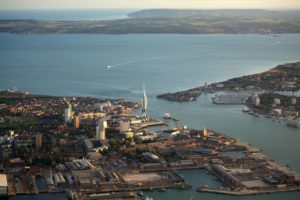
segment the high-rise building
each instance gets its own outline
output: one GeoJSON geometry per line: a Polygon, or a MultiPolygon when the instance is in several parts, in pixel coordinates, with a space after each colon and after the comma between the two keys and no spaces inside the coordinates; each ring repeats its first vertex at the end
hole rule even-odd
{"type": "Polygon", "coordinates": [[[208,136],[208,132],[206,128],[204,128],[203,131],[203,136],[206,137],[208,136]]]}
{"type": "Polygon", "coordinates": [[[260,104],[260,98],[257,94],[253,94],[255,95],[252,95],[251,99],[254,105],[259,106],[260,104]]]}
{"type": "Polygon", "coordinates": [[[35,137],[35,145],[36,149],[40,149],[42,146],[43,142],[42,138],[42,134],[38,133],[35,137]]]}
{"type": "Polygon", "coordinates": [[[67,108],[65,108],[65,112],[64,115],[65,119],[65,123],[70,123],[72,119],[72,105],[68,103],[67,106],[67,108]]]}
{"type": "Polygon", "coordinates": [[[6,196],[8,193],[8,186],[7,175],[5,174],[0,174],[0,196],[6,196]]]}
{"type": "Polygon", "coordinates": [[[73,125],[77,130],[80,126],[80,118],[77,114],[73,119],[73,125]]]}
{"type": "Polygon", "coordinates": [[[294,96],[292,99],[291,97],[291,103],[292,105],[296,105],[297,104],[297,100],[294,96]]]}
{"type": "Polygon", "coordinates": [[[145,117],[146,117],[146,113],[148,102],[146,93],[145,89],[145,86],[143,86],[143,90],[142,105],[142,116],[145,117]]]}
{"type": "Polygon", "coordinates": [[[106,135],[107,121],[105,120],[100,120],[100,121],[96,127],[96,138],[100,140],[104,140],[106,139],[106,135]]]}
{"type": "Polygon", "coordinates": [[[130,126],[130,122],[126,121],[120,121],[119,124],[119,128],[120,132],[125,132],[129,130],[130,126]]]}
{"type": "Polygon", "coordinates": [[[4,148],[6,147],[2,148],[2,160],[6,160],[10,158],[10,156],[14,155],[13,154],[13,150],[10,148],[4,148]]]}

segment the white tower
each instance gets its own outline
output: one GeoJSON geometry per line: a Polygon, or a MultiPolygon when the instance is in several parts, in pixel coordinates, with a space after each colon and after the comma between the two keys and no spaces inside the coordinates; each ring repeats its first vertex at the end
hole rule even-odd
{"type": "Polygon", "coordinates": [[[147,107],[148,102],[146,93],[145,89],[145,85],[143,86],[143,90],[142,105],[142,116],[145,117],[146,117],[146,113],[147,107]]]}

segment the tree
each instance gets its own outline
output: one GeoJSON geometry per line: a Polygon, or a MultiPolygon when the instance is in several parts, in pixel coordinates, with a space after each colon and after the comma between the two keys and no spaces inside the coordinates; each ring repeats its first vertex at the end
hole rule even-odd
{"type": "Polygon", "coordinates": [[[27,165],[31,166],[32,164],[32,159],[29,155],[27,158],[26,156],[25,162],[26,160],[26,165],[27,165]]]}

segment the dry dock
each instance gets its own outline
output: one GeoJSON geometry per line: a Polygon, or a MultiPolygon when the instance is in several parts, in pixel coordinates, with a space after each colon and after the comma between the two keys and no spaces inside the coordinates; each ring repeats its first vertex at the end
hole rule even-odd
{"type": "Polygon", "coordinates": [[[119,192],[115,193],[96,193],[85,196],[80,199],[89,200],[115,200],[119,199],[132,200],[138,199],[137,194],[134,192],[119,192]]]}

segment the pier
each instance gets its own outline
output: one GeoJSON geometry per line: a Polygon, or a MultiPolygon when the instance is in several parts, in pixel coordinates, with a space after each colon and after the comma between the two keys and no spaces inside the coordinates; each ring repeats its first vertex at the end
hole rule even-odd
{"type": "Polygon", "coordinates": [[[131,126],[134,131],[137,131],[148,127],[157,126],[165,126],[168,124],[162,121],[155,120],[151,120],[149,121],[143,122],[140,124],[133,125],[131,126]]]}

